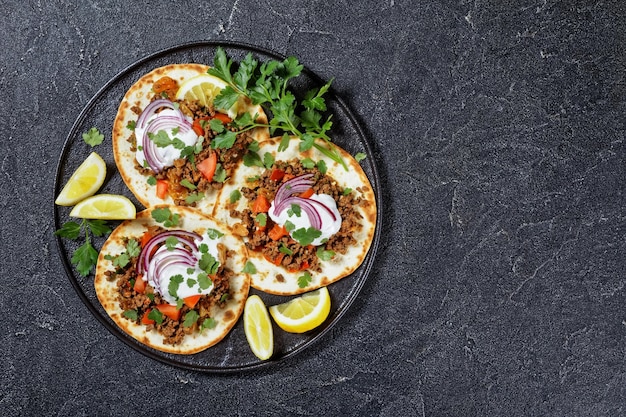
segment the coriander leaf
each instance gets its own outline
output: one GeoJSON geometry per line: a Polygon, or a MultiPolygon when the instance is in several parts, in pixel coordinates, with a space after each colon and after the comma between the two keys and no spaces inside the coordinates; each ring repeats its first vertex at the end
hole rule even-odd
{"type": "Polygon", "coordinates": [[[258,141],[254,140],[248,145],[247,149],[252,152],[258,152],[260,148],[259,143],[258,141]]]}
{"type": "Polygon", "coordinates": [[[149,138],[149,139],[153,141],[157,147],[165,147],[172,144],[172,140],[164,130],[160,130],[155,134],[148,134],[149,138]]]}
{"type": "Polygon", "coordinates": [[[294,215],[297,217],[301,217],[301,208],[298,204],[292,203],[290,207],[287,212],[290,217],[293,215],[294,215]]]}
{"type": "Polygon", "coordinates": [[[321,231],[312,227],[307,228],[301,228],[293,231],[291,235],[301,246],[306,246],[312,243],[316,239],[320,237],[322,233],[321,231]]]}
{"type": "Polygon", "coordinates": [[[226,170],[222,167],[221,163],[217,163],[216,170],[214,174],[213,181],[216,182],[220,183],[225,181],[226,179],[226,170]]]}
{"type": "Polygon", "coordinates": [[[180,285],[184,281],[184,277],[182,275],[178,274],[173,276],[172,276],[168,285],[168,293],[173,297],[177,297],[177,293],[180,285]]]}
{"type": "Polygon", "coordinates": [[[240,96],[238,92],[231,86],[227,86],[221,90],[219,94],[215,98],[213,104],[217,109],[226,110],[230,109],[236,103],[240,96]]]}
{"type": "Polygon", "coordinates": [[[199,274],[198,275],[198,283],[201,290],[205,290],[209,288],[212,284],[212,282],[207,273],[201,273],[199,274]]]}
{"type": "Polygon", "coordinates": [[[85,222],[87,226],[93,235],[99,237],[107,234],[111,232],[111,228],[107,224],[105,220],[98,220],[90,219],[85,222]]]}
{"type": "Polygon", "coordinates": [[[88,240],[74,252],[71,261],[76,267],[77,270],[82,277],[87,276],[90,272],[92,268],[97,263],[98,253],[93,247],[88,240]]]}
{"type": "MultiPolygon", "coordinates": [[[[248,112],[246,112],[236,117],[234,121],[234,125],[239,128],[242,128],[250,126],[254,124],[254,121],[251,114],[248,112]]],[[[256,118],[254,119],[258,118],[258,114],[256,118]]]]}
{"type": "Polygon", "coordinates": [[[282,136],[278,149],[278,151],[281,152],[287,149],[289,145],[290,141],[290,136],[286,133],[282,136]]]}
{"type": "Polygon", "coordinates": [[[288,248],[284,243],[281,243],[281,245],[279,248],[279,252],[280,252],[289,256],[293,255],[293,251],[288,248]]]}
{"type": "Polygon", "coordinates": [[[265,227],[267,223],[267,214],[263,213],[260,213],[256,215],[255,220],[261,227],[265,227]]]}
{"type": "Polygon", "coordinates": [[[260,167],[264,167],[264,166],[263,162],[258,154],[254,152],[248,152],[244,155],[243,160],[243,162],[245,166],[249,167],[256,166],[260,167]]]}
{"type": "Polygon", "coordinates": [[[216,327],[217,323],[216,320],[210,317],[208,317],[203,320],[200,331],[202,331],[206,329],[211,329],[215,327],[216,327]]]}
{"type": "Polygon", "coordinates": [[[251,53],[248,53],[244,59],[240,64],[238,69],[232,78],[234,83],[240,91],[247,91],[248,84],[253,75],[258,63],[253,57],[251,53]]]}
{"type": "Polygon", "coordinates": [[[166,221],[170,218],[171,214],[170,210],[166,207],[164,208],[157,208],[152,211],[151,215],[154,220],[160,223],[162,223],[166,221]]]}
{"type": "Polygon", "coordinates": [[[306,157],[308,158],[305,158],[300,161],[304,168],[310,169],[314,167],[316,165],[314,161],[310,158],[306,157]]]}
{"type": "Polygon", "coordinates": [[[345,197],[345,195],[349,195],[352,191],[352,189],[348,187],[344,189],[342,193],[345,197]]]}
{"type": "Polygon", "coordinates": [[[196,185],[195,185],[187,179],[184,179],[180,181],[180,185],[184,186],[185,187],[190,190],[194,190],[197,188],[196,185]]]}
{"type": "Polygon", "coordinates": [[[312,280],[312,278],[311,274],[307,271],[306,270],[303,276],[298,277],[298,285],[300,288],[304,288],[309,285],[312,280]]]}
{"type": "Polygon", "coordinates": [[[295,229],[295,225],[291,222],[290,221],[286,221],[284,225],[286,231],[287,230],[289,232],[293,231],[295,229]]]}
{"type": "Polygon", "coordinates": [[[222,133],[225,129],[223,124],[221,120],[217,118],[212,118],[209,123],[211,130],[212,130],[217,133],[222,133]]]}
{"type": "Polygon", "coordinates": [[[139,256],[141,249],[141,248],[137,240],[133,239],[130,239],[127,244],[126,247],[127,252],[130,257],[135,257],[139,256]]]}
{"type": "Polygon", "coordinates": [[[317,248],[316,253],[317,257],[321,260],[324,261],[328,261],[332,259],[335,255],[335,252],[330,250],[325,250],[323,246],[321,246],[317,248]]]}
{"type": "Polygon", "coordinates": [[[130,120],[127,124],[126,128],[132,131],[134,131],[136,127],[136,121],[132,120],[130,120]]]}
{"type": "Polygon", "coordinates": [[[255,266],[252,262],[248,260],[245,265],[243,269],[243,272],[249,274],[254,274],[258,271],[257,270],[255,266]]]}
{"type": "Polygon", "coordinates": [[[137,310],[131,309],[127,310],[126,310],[121,314],[125,317],[131,320],[136,321],[138,320],[138,315],[137,310]]]}
{"type": "Polygon", "coordinates": [[[177,245],[178,245],[180,241],[179,240],[176,236],[168,236],[165,241],[165,245],[168,251],[170,251],[174,250],[177,245]]]}
{"type": "Polygon", "coordinates": [[[147,185],[155,186],[157,183],[157,181],[155,177],[153,176],[149,176],[146,181],[149,184],[147,185]]]}
{"type": "Polygon", "coordinates": [[[186,204],[191,204],[201,200],[204,198],[204,193],[198,192],[196,193],[192,193],[188,195],[185,199],[186,204]]]}
{"type": "Polygon", "coordinates": [[[230,59],[228,59],[224,50],[222,47],[218,47],[214,59],[213,67],[206,72],[221,79],[227,82],[232,82],[231,70],[232,62],[230,59]]]}
{"type": "Polygon", "coordinates": [[[237,189],[236,189],[232,191],[229,196],[230,203],[234,203],[238,201],[241,197],[242,196],[240,191],[237,189]]]}
{"type": "Polygon", "coordinates": [[[195,310],[191,310],[185,314],[183,324],[184,327],[190,327],[194,325],[197,321],[199,317],[199,315],[195,310]]]}
{"type": "Polygon", "coordinates": [[[76,239],[80,234],[81,228],[80,224],[73,221],[69,221],[64,223],[61,228],[54,232],[55,235],[65,238],[72,239],[76,239]]]}
{"type": "Polygon", "coordinates": [[[263,157],[263,166],[264,164],[265,168],[270,169],[274,163],[275,162],[275,158],[274,157],[270,152],[266,152],[263,157]]]}
{"type": "Polygon", "coordinates": [[[93,147],[102,143],[104,139],[104,137],[96,127],[92,127],[88,132],[84,133],[83,133],[82,137],[85,142],[86,143],[92,147],[93,147]]]}
{"type": "MultiPolygon", "coordinates": [[[[207,274],[211,275],[216,273],[219,266],[219,262],[209,253],[203,253],[198,263],[199,268],[206,272],[207,274]]],[[[208,288],[208,284],[205,288],[203,288],[202,280],[199,278],[200,285],[202,289],[203,289],[208,288]]]]}
{"type": "Polygon", "coordinates": [[[307,128],[316,129],[320,129],[320,123],[322,116],[320,113],[314,110],[304,110],[300,115],[301,123],[303,127],[307,128]]]}
{"type": "Polygon", "coordinates": [[[321,174],[326,174],[327,170],[327,166],[324,160],[319,160],[316,165],[321,174]]]}
{"type": "Polygon", "coordinates": [[[113,264],[114,266],[118,266],[120,268],[124,268],[130,262],[130,258],[128,254],[125,252],[112,259],[113,264]]]}
{"type": "Polygon", "coordinates": [[[221,237],[225,234],[216,229],[210,228],[208,228],[207,231],[207,235],[210,239],[215,240],[220,238],[221,237]]]}
{"type": "Polygon", "coordinates": [[[224,293],[220,298],[220,302],[224,302],[228,300],[230,298],[230,294],[228,293],[224,293]]]}
{"type": "Polygon", "coordinates": [[[158,324],[162,324],[163,320],[164,320],[163,315],[158,309],[155,308],[149,311],[148,318],[154,321],[158,324]]]}
{"type": "Polygon", "coordinates": [[[313,135],[309,134],[305,134],[301,136],[302,141],[300,142],[299,149],[302,153],[303,152],[308,150],[311,149],[315,141],[315,137],[313,135]]]}
{"type": "Polygon", "coordinates": [[[236,132],[228,131],[224,131],[214,137],[211,144],[214,149],[230,149],[233,145],[237,137],[236,132]]]}
{"type": "Polygon", "coordinates": [[[353,156],[357,162],[359,162],[365,159],[367,155],[365,153],[359,152],[353,156]]]}

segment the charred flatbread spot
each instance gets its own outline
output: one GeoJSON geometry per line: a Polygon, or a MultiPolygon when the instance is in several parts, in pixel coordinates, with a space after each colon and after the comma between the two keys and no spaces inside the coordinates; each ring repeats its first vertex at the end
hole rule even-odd
{"type": "Polygon", "coordinates": [[[226,321],[230,321],[235,319],[235,314],[232,310],[228,310],[224,312],[224,320],[226,321]]]}
{"type": "Polygon", "coordinates": [[[282,282],[281,283],[285,282],[285,279],[283,275],[282,274],[278,274],[275,276],[275,280],[278,282],[282,282]]]}

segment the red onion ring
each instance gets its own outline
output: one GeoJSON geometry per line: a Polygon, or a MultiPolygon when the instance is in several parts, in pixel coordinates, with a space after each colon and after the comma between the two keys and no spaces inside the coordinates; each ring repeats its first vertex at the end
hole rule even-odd
{"type": "Polygon", "coordinates": [[[298,194],[302,192],[307,190],[310,186],[314,184],[314,181],[310,179],[314,174],[303,174],[305,175],[298,176],[290,180],[283,183],[278,189],[275,195],[274,200],[275,204],[279,204],[286,198],[294,194],[298,194]]]}
{"type": "Polygon", "coordinates": [[[189,245],[193,252],[198,250],[195,240],[200,240],[203,238],[196,233],[180,230],[171,230],[160,233],[152,237],[141,250],[137,263],[137,272],[141,274],[148,270],[151,256],[153,249],[158,245],[164,243],[168,237],[173,236],[184,240],[183,243],[189,245]]]}

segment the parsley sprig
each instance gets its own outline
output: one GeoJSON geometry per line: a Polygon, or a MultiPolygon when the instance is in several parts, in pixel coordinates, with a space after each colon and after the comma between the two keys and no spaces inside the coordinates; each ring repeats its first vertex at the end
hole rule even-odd
{"type": "MultiPolygon", "coordinates": [[[[327,109],[324,96],[331,86],[332,79],[321,87],[308,90],[300,103],[289,88],[289,82],[302,74],[303,67],[295,57],[291,56],[282,61],[269,60],[260,64],[250,53],[240,62],[238,68],[233,72],[233,60],[228,57],[223,48],[217,48],[214,60],[214,66],[207,72],[221,79],[228,84],[214,100],[214,105],[221,109],[229,109],[236,103],[240,96],[248,96],[255,105],[261,105],[272,114],[269,125],[261,125],[249,120],[246,129],[261,126],[267,126],[273,136],[278,129],[284,133],[278,150],[285,150],[289,143],[289,134],[301,138],[299,147],[300,151],[306,151],[314,147],[325,155],[343,166],[347,171],[348,167],[333,144],[328,132],[332,126],[332,115],[325,118],[323,114],[327,109]],[[315,138],[321,138],[326,142],[326,146],[315,142],[315,138]]],[[[239,127],[244,127],[241,119],[238,123],[239,127]]]]}
{"type": "Polygon", "coordinates": [[[84,231],[85,242],[73,252],[71,259],[72,264],[74,265],[81,276],[88,276],[92,269],[96,265],[98,257],[98,252],[91,243],[91,236],[100,237],[110,233],[111,229],[104,220],[99,220],[83,219],[81,223],[73,221],[69,221],[63,224],[61,228],[55,231],[55,235],[72,240],[78,239],[81,235],[81,231],[84,231]]]}

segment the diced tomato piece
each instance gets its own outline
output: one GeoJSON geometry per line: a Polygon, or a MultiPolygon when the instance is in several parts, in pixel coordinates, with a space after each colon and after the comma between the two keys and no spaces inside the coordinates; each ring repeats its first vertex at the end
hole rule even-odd
{"type": "Polygon", "coordinates": [[[178,321],[181,313],[179,309],[177,309],[177,307],[178,306],[165,303],[164,304],[160,304],[155,307],[164,315],[174,320],[178,321]]]}
{"type": "Polygon", "coordinates": [[[156,189],[157,198],[164,199],[167,197],[169,185],[167,180],[157,180],[156,189]]]}
{"type": "Polygon", "coordinates": [[[282,180],[283,180],[283,182],[289,181],[290,180],[296,177],[294,176],[296,175],[285,173],[282,180]]]}
{"type": "Polygon", "coordinates": [[[142,235],[142,237],[140,243],[140,245],[142,248],[146,246],[148,242],[152,239],[153,235],[147,231],[142,235]]]}
{"type": "Polygon", "coordinates": [[[198,136],[204,136],[204,130],[200,122],[201,119],[194,119],[193,123],[192,124],[192,128],[194,132],[198,136]]]}
{"type": "Polygon", "coordinates": [[[268,212],[270,207],[270,203],[267,198],[263,194],[259,194],[256,199],[253,205],[252,211],[255,213],[266,213],[268,212]]]}
{"type": "Polygon", "coordinates": [[[217,164],[217,152],[211,152],[210,156],[199,163],[196,164],[197,169],[200,171],[207,181],[212,181],[214,175],[216,170],[217,164]]]}
{"type": "Polygon", "coordinates": [[[199,295],[195,295],[187,297],[183,299],[184,302],[188,307],[193,309],[195,307],[199,300],[201,296],[201,294],[197,294],[199,295]]]}
{"type": "Polygon", "coordinates": [[[268,235],[272,240],[277,241],[282,237],[288,235],[287,231],[284,227],[277,224],[273,224],[275,225],[272,228],[268,233],[268,235]]]}
{"type": "Polygon", "coordinates": [[[147,285],[147,282],[142,279],[144,278],[140,275],[139,274],[136,278],[133,289],[138,293],[144,294],[147,285]]]}
{"type": "Polygon", "coordinates": [[[288,268],[288,271],[291,272],[296,272],[303,271],[309,268],[310,265],[309,265],[308,261],[304,261],[302,264],[296,267],[292,268],[288,268]]]}
{"type": "Polygon", "coordinates": [[[141,323],[146,325],[155,324],[155,321],[149,318],[148,317],[148,316],[151,311],[151,309],[147,309],[141,319],[141,323]]]}
{"type": "Polygon", "coordinates": [[[304,198],[306,199],[311,197],[314,193],[314,192],[313,188],[310,188],[300,194],[299,197],[304,198]]]}
{"type": "Polygon", "coordinates": [[[269,179],[275,181],[279,181],[283,178],[285,174],[284,170],[283,170],[276,168],[272,170],[272,171],[269,179]]]}
{"type": "Polygon", "coordinates": [[[232,122],[232,120],[227,114],[216,112],[213,118],[220,120],[223,124],[227,124],[232,122]]]}
{"type": "Polygon", "coordinates": [[[168,76],[164,76],[155,81],[152,88],[155,93],[160,93],[165,92],[169,90],[177,90],[178,86],[177,81],[168,76]]]}

